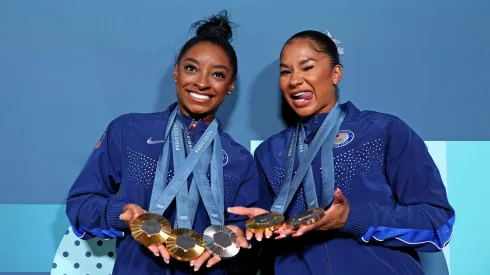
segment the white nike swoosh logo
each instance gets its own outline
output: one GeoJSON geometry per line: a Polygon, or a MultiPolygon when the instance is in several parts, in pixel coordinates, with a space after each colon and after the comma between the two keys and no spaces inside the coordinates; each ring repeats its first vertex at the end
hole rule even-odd
{"type": "Polygon", "coordinates": [[[147,144],[156,144],[161,143],[164,141],[162,140],[152,140],[152,137],[151,137],[147,140],[147,144]]]}

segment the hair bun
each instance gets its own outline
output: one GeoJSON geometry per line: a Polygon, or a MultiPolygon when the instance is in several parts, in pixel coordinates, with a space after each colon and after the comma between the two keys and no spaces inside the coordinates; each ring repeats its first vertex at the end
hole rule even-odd
{"type": "Polygon", "coordinates": [[[219,36],[230,42],[232,39],[233,32],[232,31],[232,27],[233,23],[229,20],[226,9],[219,13],[204,20],[199,21],[194,23],[192,27],[196,29],[196,36],[219,36]]]}

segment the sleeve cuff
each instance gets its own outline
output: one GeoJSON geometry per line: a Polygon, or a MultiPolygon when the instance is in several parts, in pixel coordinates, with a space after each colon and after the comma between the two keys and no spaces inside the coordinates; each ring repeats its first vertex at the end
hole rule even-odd
{"type": "Polygon", "coordinates": [[[110,204],[108,210],[108,218],[109,226],[117,230],[124,230],[128,229],[128,227],[125,221],[121,220],[120,221],[120,216],[122,213],[123,208],[127,203],[123,201],[119,200],[117,200],[110,204]]]}
{"type": "Polygon", "coordinates": [[[350,207],[348,217],[346,223],[339,231],[342,233],[347,233],[354,236],[358,239],[360,239],[365,235],[371,225],[375,224],[376,217],[373,214],[370,208],[366,205],[351,204],[350,207]]]}

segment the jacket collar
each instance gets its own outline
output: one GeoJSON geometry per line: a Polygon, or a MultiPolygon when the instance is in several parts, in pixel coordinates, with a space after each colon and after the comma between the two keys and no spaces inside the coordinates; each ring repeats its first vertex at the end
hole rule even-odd
{"type": "MultiPolygon", "coordinates": [[[[179,112],[179,114],[187,130],[190,130],[194,123],[194,131],[201,134],[204,133],[207,128],[209,124],[207,122],[200,120],[195,120],[192,118],[179,112]]],[[[172,112],[175,108],[178,108],[178,103],[174,101],[164,112],[163,110],[162,116],[164,119],[168,121],[172,112]]],[[[219,119],[215,117],[217,121],[218,125],[218,133],[222,133],[222,125],[219,119]]]]}
{"type": "MultiPolygon", "coordinates": [[[[312,140],[323,122],[329,113],[322,113],[307,118],[302,121],[304,128],[306,137],[305,139],[305,143],[309,144],[312,140]]],[[[349,101],[345,102],[347,103],[340,104],[339,103],[340,107],[346,114],[344,121],[351,118],[361,112],[354,105],[354,104],[349,101]]]]}

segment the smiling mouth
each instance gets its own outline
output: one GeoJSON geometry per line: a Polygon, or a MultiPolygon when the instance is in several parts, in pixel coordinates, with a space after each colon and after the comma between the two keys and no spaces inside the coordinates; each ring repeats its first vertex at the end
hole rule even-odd
{"type": "Polygon", "coordinates": [[[187,91],[191,97],[196,99],[199,100],[207,100],[211,99],[211,96],[210,95],[202,94],[195,92],[187,90],[187,91]]]}

